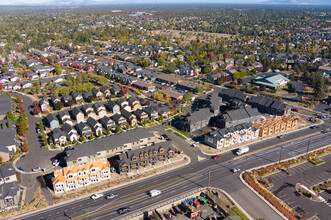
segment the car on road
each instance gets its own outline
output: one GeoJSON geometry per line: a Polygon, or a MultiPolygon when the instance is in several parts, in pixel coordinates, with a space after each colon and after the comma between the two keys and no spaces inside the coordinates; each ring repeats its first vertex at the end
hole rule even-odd
{"type": "Polygon", "coordinates": [[[328,187],[324,190],[327,192],[331,194],[331,188],[329,187],[328,187]]]}
{"type": "Polygon", "coordinates": [[[286,137],[286,134],[284,134],[277,136],[277,137],[281,139],[286,137]]]}
{"type": "Polygon", "coordinates": [[[37,128],[36,131],[39,135],[41,132],[40,128],[37,128]]]}
{"type": "Polygon", "coordinates": [[[216,155],[211,157],[213,158],[211,159],[218,159],[222,157],[221,155],[216,155]]]}
{"type": "Polygon", "coordinates": [[[92,195],[91,198],[91,199],[95,200],[99,198],[102,198],[103,196],[103,194],[101,193],[96,193],[92,195]]]}
{"type": "Polygon", "coordinates": [[[230,170],[231,172],[236,173],[240,171],[240,168],[234,168],[230,170]]]}
{"type": "Polygon", "coordinates": [[[132,210],[131,209],[130,207],[124,207],[122,208],[121,208],[117,210],[118,214],[123,214],[128,212],[132,210]]]}
{"type": "Polygon", "coordinates": [[[106,195],[106,197],[104,198],[108,199],[112,199],[118,196],[118,194],[111,193],[111,194],[106,195]]]}
{"type": "Polygon", "coordinates": [[[33,172],[37,172],[41,170],[41,168],[39,167],[34,168],[32,170],[33,172]]]}
{"type": "Polygon", "coordinates": [[[318,126],[316,125],[314,125],[309,128],[314,129],[318,128],[318,126]]]}
{"type": "Polygon", "coordinates": [[[20,159],[23,159],[26,155],[25,154],[21,156],[20,159]]]}
{"type": "Polygon", "coordinates": [[[197,147],[198,146],[197,143],[192,143],[192,147],[197,147]]]}
{"type": "Polygon", "coordinates": [[[59,162],[58,159],[55,159],[52,163],[53,166],[58,166],[59,162]]]}
{"type": "Polygon", "coordinates": [[[329,130],[325,129],[327,130],[323,130],[322,133],[325,134],[329,132],[329,130]]]}
{"type": "Polygon", "coordinates": [[[16,168],[22,171],[25,171],[25,169],[19,166],[16,168]]]}
{"type": "Polygon", "coordinates": [[[292,108],[291,111],[298,112],[299,112],[299,109],[295,108],[292,108]]]}

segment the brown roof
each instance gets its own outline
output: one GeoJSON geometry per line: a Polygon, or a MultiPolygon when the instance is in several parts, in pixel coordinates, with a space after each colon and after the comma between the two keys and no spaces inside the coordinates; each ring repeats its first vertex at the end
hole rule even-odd
{"type": "Polygon", "coordinates": [[[153,86],[151,87],[155,87],[155,85],[150,83],[145,82],[140,80],[138,80],[132,84],[140,87],[144,87],[147,88],[153,86]]]}
{"type": "Polygon", "coordinates": [[[171,83],[176,84],[182,81],[182,79],[175,77],[172,76],[167,74],[162,74],[157,77],[157,78],[161,80],[166,81],[171,83]]]}
{"type": "Polygon", "coordinates": [[[202,85],[192,81],[190,81],[184,80],[186,81],[182,81],[178,83],[178,85],[186,87],[191,89],[195,89],[197,86],[201,86],[202,88],[202,85]]]}
{"type": "Polygon", "coordinates": [[[172,90],[163,90],[161,91],[164,95],[168,95],[172,98],[177,99],[181,99],[183,98],[183,94],[172,90]]]}

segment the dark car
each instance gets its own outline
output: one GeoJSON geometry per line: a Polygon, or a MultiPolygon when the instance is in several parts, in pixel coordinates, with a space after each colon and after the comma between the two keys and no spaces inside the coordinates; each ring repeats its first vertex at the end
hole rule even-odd
{"type": "Polygon", "coordinates": [[[296,108],[292,108],[291,111],[298,112],[300,111],[296,108]]]}
{"type": "Polygon", "coordinates": [[[20,167],[19,165],[17,168],[18,169],[22,171],[25,171],[25,169],[20,167]]]}
{"type": "Polygon", "coordinates": [[[328,187],[324,190],[327,192],[331,194],[331,188],[328,187]]]}
{"type": "Polygon", "coordinates": [[[26,155],[25,154],[21,156],[20,159],[23,159],[26,155]]]}
{"type": "Polygon", "coordinates": [[[117,210],[118,214],[123,214],[132,210],[131,209],[130,207],[124,207],[122,208],[121,208],[117,210]]]}
{"type": "Polygon", "coordinates": [[[177,216],[177,213],[173,210],[169,210],[169,213],[173,216],[177,216]]]}
{"type": "Polygon", "coordinates": [[[314,125],[309,128],[314,129],[318,128],[318,126],[314,125]]]}
{"type": "Polygon", "coordinates": [[[111,193],[111,194],[106,195],[106,197],[104,198],[108,199],[112,199],[118,196],[118,194],[111,193]]]}
{"type": "Polygon", "coordinates": [[[323,130],[322,133],[325,134],[329,132],[329,130],[323,130]]]}
{"type": "Polygon", "coordinates": [[[179,213],[177,214],[182,214],[183,213],[178,207],[174,206],[173,208],[174,212],[179,213]]]}

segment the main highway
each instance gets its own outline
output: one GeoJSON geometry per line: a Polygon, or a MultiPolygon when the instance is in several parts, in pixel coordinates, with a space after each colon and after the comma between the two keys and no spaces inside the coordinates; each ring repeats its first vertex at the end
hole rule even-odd
{"type": "Polygon", "coordinates": [[[135,181],[129,184],[115,188],[104,193],[117,193],[119,196],[112,200],[107,200],[103,198],[93,200],[87,196],[83,198],[75,200],[65,204],[61,204],[24,216],[18,216],[17,219],[32,220],[40,219],[49,220],[71,219],[75,220],[86,219],[122,219],[137,211],[142,211],[147,209],[158,203],[164,202],[181,194],[196,189],[207,186],[208,182],[208,174],[210,170],[210,186],[220,188],[228,192],[253,218],[280,219],[277,213],[273,211],[264,203],[241,182],[238,173],[231,173],[229,169],[237,167],[243,170],[252,168],[270,163],[277,162],[280,158],[285,159],[325,146],[331,143],[331,133],[324,134],[319,131],[330,127],[330,122],[327,118],[324,124],[320,125],[317,129],[306,128],[289,134],[283,139],[279,139],[275,137],[253,144],[249,145],[252,152],[247,155],[238,157],[232,152],[224,153],[220,159],[213,160],[208,157],[204,160],[198,161],[177,169],[149,177],[150,178],[135,181]],[[116,211],[118,208],[131,206],[131,213],[120,216],[116,211]],[[146,192],[152,189],[156,189],[161,190],[161,194],[152,198],[148,196],[146,192]],[[264,209],[269,211],[263,212],[264,209]]]}

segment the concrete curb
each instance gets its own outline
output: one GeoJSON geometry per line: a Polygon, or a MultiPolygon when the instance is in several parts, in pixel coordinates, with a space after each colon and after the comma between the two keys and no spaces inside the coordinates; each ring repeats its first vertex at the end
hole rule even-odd
{"type": "MultiPolygon", "coordinates": [[[[270,207],[279,215],[284,219],[288,219],[285,216],[272,205],[261,195],[257,192],[247,183],[246,182],[242,177],[242,176],[245,171],[243,171],[239,176],[240,180],[254,193],[263,201],[270,207]]],[[[307,154],[307,153],[303,153],[304,154],[299,154],[299,155],[288,158],[281,160],[281,162],[282,162],[297,158],[307,154]]],[[[273,163],[271,163],[256,167],[249,169],[246,171],[251,171],[255,169],[258,169],[262,167],[266,167],[270,165],[275,164],[275,162],[273,163]]],[[[318,150],[331,146],[331,145],[329,145],[316,149],[312,150],[308,152],[309,153],[311,153],[318,150]]]]}
{"type": "MultiPolygon", "coordinates": [[[[163,172],[148,176],[133,180],[130,181],[125,183],[116,185],[117,186],[110,187],[106,189],[99,191],[98,192],[103,192],[116,189],[127,185],[130,184],[138,182],[149,178],[153,176],[155,176],[169,172],[187,165],[191,163],[191,159],[187,156],[186,155],[182,158],[185,160],[187,160],[187,162],[177,167],[173,167],[168,170],[165,172],[163,172]]],[[[88,195],[83,195],[83,196],[76,198],[64,201],[60,203],[55,203],[54,205],[50,206],[37,210],[36,210],[19,215],[18,215],[8,218],[8,220],[15,219],[17,219],[46,210],[52,208],[70,203],[81,199],[86,197],[88,195]]],[[[98,193],[97,192],[93,192],[96,193],[98,193]]]]}

